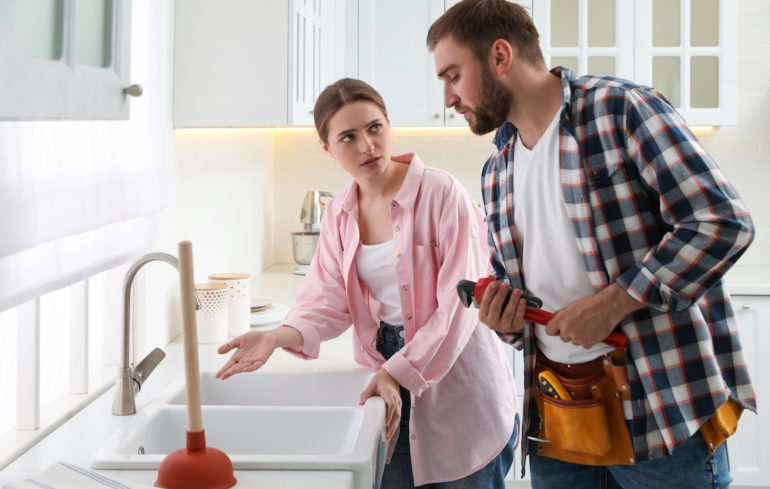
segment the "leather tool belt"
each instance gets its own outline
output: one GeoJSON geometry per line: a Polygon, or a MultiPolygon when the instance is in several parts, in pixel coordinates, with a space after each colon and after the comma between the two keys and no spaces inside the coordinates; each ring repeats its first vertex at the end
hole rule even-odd
{"type": "Polygon", "coordinates": [[[622,400],[630,398],[624,350],[617,350],[587,363],[570,365],[552,362],[538,352],[535,373],[538,378],[551,379],[560,386],[556,389],[563,395],[552,396],[541,388],[535,389],[535,399],[541,419],[541,429],[536,435],[538,455],[584,465],[631,465],[635,463],[633,446],[623,413],[622,400]],[[541,377],[542,372],[549,372],[541,377]]]}
{"type": "MultiPolygon", "coordinates": [[[[535,374],[539,379],[541,373],[548,372],[555,377],[544,377],[553,379],[561,385],[555,391],[563,393],[554,397],[540,386],[534,390],[537,405],[541,420],[541,430],[535,433],[538,455],[584,465],[635,465],[633,446],[623,414],[622,401],[631,399],[624,350],[616,350],[590,362],[570,365],[554,362],[538,352],[535,374]]],[[[701,433],[712,453],[730,436],[735,432],[743,407],[732,399],[728,399],[701,427],[701,433]]]]}

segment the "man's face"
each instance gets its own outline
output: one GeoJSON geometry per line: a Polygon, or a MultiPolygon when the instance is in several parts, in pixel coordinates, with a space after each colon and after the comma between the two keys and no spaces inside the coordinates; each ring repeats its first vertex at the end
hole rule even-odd
{"type": "Polygon", "coordinates": [[[515,99],[511,90],[495,77],[491,67],[481,63],[468,48],[459,44],[450,36],[439,41],[434,50],[434,59],[437,75],[444,83],[444,102],[446,107],[455,109],[458,113],[464,116],[474,134],[485,134],[496,129],[506,120],[514,107],[515,99]]]}

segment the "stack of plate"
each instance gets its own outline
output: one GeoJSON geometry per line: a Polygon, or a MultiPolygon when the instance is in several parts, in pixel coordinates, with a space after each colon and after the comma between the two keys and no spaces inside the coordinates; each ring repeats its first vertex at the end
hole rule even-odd
{"type": "Polygon", "coordinates": [[[251,319],[250,323],[253,328],[259,328],[277,326],[283,321],[291,307],[281,304],[273,304],[269,299],[256,298],[252,298],[251,305],[251,319]]]}

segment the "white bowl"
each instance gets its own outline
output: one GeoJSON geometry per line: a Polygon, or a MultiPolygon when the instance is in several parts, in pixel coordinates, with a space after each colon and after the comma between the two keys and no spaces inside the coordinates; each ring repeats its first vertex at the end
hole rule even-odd
{"type": "Polygon", "coordinates": [[[318,232],[292,232],[292,245],[293,257],[296,263],[306,265],[311,263],[320,235],[318,232]]]}

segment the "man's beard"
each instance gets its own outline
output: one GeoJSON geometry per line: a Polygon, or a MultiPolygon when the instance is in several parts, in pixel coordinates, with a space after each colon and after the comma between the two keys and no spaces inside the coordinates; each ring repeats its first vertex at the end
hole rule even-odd
{"type": "Polygon", "coordinates": [[[481,101],[475,109],[471,110],[474,117],[472,121],[468,120],[470,129],[474,134],[481,135],[494,131],[505,122],[515,103],[515,99],[511,90],[501,82],[497,81],[486,67],[482,69],[481,84],[481,101]]]}

